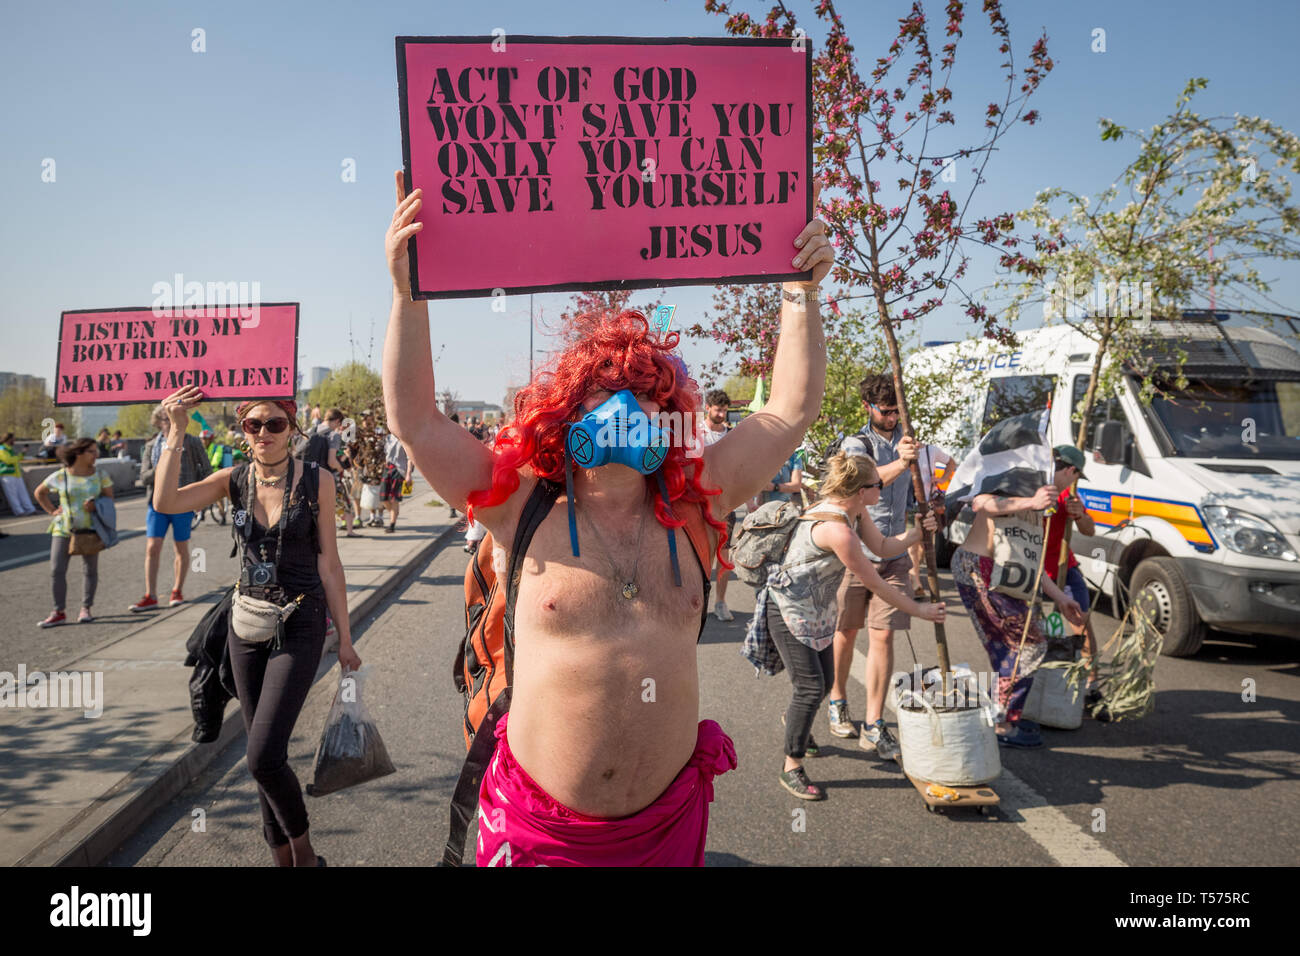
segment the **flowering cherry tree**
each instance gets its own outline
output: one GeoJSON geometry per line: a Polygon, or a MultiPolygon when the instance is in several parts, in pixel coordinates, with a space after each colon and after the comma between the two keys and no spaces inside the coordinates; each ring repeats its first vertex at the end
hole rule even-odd
{"type": "MultiPolygon", "coordinates": [[[[1132,130],[1103,118],[1099,123],[1102,141],[1136,140],[1137,154],[1109,187],[1091,198],[1060,187],[1039,192],[1034,205],[1016,216],[1033,228],[1031,253],[1017,257],[1012,269],[1013,296],[1004,308],[1012,320],[1030,303],[1042,302],[1044,319],[1060,319],[1097,342],[1088,389],[1078,410],[1077,446],[1082,450],[1097,393],[1112,394],[1122,365],[1151,373],[1143,347],[1150,319],[1175,319],[1197,301],[1248,309],[1257,304],[1272,305],[1270,278],[1258,270],[1265,261],[1300,260],[1300,208],[1293,204],[1291,179],[1300,169],[1300,138],[1271,121],[1254,116],[1202,116],[1191,109],[1194,95],[1209,84],[1196,77],[1186,84],[1171,114],[1147,130],[1132,130]],[[1091,289],[1102,290],[1092,302],[1091,289]]],[[[1143,378],[1144,399],[1149,400],[1160,380],[1150,373],[1143,378]]],[[[1186,387],[1179,372],[1172,377],[1177,388],[1186,387]]]]}
{"type": "MultiPolygon", "coordinates": [[[[1004,269],[1021,261],[1010,213],[973,217],[972,200],[998,142],[1018,121],[1033,124],[1039,116],[1027,103],[1052,66],[1045,34],[1031,44],[1024,67],[1017,65],[1008,24],[997,0],[983,0],[982,12],[1001,62],[1005,91],[1000,101],[987,103],[976,142],[957,147],[945,145],[955,121],[951,76],[966,23],[967,3],[951,0],[943,6],[942,41],[937,58],[931,42],[932,24],[921,2],[913,2],[884,54],[863,68],[833,0],[817,0],[814,8],[820,40],[798,26],[795,15],[780,1],[760,20],[721,0],[705,0],[705,10],[726,16],[726,30],[736,36],[810,38],[813,54],[814,164],[826,191],[819,210],[838,253],[833,280],[866,299],[890,356],[904,434],[913,435],[903,382],[897,332],[903,324],[916,322],[956,292],[968,316],[988,335],[1007,336],[997,319],[961,287],[973,248],[993,249],[1004,269]]],[[[707,334],[723,344],[749,344],[770,325],[775,332],[777,311],[760,314],[741,312],[744,297],[727,298],[707,334]]],[[[932,534],[925,535],[931,599],[937,601],[938,587],[932,534]]],[[[913,463],[912,478],[919,509],[926,509],[920,469],[913,463]]],[[[940,665],[947,671],[947,653],[939,627],[940,665]]]]}
{"type": "Polygon", "coordinates": [[[643,303],[632,304],[631,299],[636,289],[608,289],[606,290],[586,290],[577,292],[572,295],[569,307],[559,315],[562,326],[559,332],[564,336],[564,331],[576,317],[589,314],[616,314],[630,308],[642,312],[648,319],[663,300],[657,299],[643,303]]]}

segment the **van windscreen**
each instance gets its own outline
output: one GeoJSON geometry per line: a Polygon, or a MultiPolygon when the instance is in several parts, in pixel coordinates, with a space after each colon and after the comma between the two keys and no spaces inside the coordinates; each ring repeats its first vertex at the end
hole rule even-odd
{"type": "Polygon", "coordinates": [[[1011,417],[1031,412],[1041,412],[1046,408],[1055,389],[1056,377],[1049,375],[1022,375],[990,378],[984,413],[981,434],[999,422],[1011,417]]]}
{"type": "Polygon", "coordinates": [[[1213,379],[1192,380],[1185,390],[1157,394],[1151,406],[1171,439],[1177,455],[1196,458],[1278,460],[1300,460],[1300,381],[1259,381],[1244,383],[1213,379]]]}

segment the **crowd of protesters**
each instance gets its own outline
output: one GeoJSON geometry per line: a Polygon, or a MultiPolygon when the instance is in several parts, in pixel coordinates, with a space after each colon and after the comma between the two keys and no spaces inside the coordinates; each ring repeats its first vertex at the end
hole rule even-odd
{"type": "MultiPolygon", "coordinates": [[[[950,476],[956,463],[940,446],[920,443],[902,432],[892,375],[867,375],[859,387],[867,424],[856,434],[842,438],[831,448],[820,483],[805,481],[806,459],[798,449],[748,507],[801,497],[804,520],[792,536],[780,569],[758,593],[758,603],[747,629],[745,654],[760,670],[777,660],[790,675],[794,694],[785,716],[785,761],[778,782],[798,798],[818,801],[827,795],[804,771],[804,758],[821,753],[812,735],[813,717],[826,699],[830,734],[858,740],[860,747],[886,760],[897,756],[901,748],[883,718],[894,668],[894,632],[909,629],[911,616],[942,622],[945,605],[923,603],[929,592],[922,579],[921,529],[934,531],[945,504],[939,477],[950,476]],[[846,689],[858,631],[866,624],[869,639],[863,683],[866,693],[862,725],[853,721],[846,689]],[[920,521],[910,468],[919,463],[928,512],[920,521]]],[[[985,494],[973,497],[974,528],[951,560],[956,589],[997,676],[998,742],[1006,747],[1035,748],[1043,745],[1038,725],[1021,714],[1034,673],[1047,648],[1042,616],[1033,612],[1026,596],[1004,593],[992,583],[994,519],[1012,515],[1046,530],[1046,554],[1059,555],[1066,525],[1073,521],[1084,535],[1094,533],[1094,525],[1072,487],[1083,474],[1085,456],[1073,446],[1056,446],[1050,480],[1031,497],[985,494]]],[[[1068,572],[1058,587],[1056,562],[1047,560],[1040,589],[1076,632],[1087,657],[1095,655],[1096,641],[1087,622],[1089,591],[1072,553],[1066,553],[1068,572]]],[[[723,411],[731,402],[724,391],[707,394],[701,443],[714,444],[728,433],[723,411]]],[[[713,612],[720,621],[733,619],[721,597],[713,612]]],[[[1090,709],[1101,703],[1098,689],[1090,685],[1087,702],[1090,709]]],[[[734,536],[738,517],[728,515],[729,538],[734,536]]],[[[728,574],[718,573],[719,594],[728,574]]]]}
{"type": "MultiPolygon", "coordinates": [[[[804,767],[819,751],[811,732],[826,701],[830,731],[888,760],[900,749],[883,718],[896,633],[916,618],[940,624],[947,618],[945,602],[924,600],[910,549],[939,527],[933,510],[916,503],[911,468],[921,460],[930,474],[952,463],[942,450],[903,433],[891,377],[871,375],[859,387],[868,423],[815,463],[805,442],[825,382],[825,343],[817,311],[818,287],[835,259],[822,222],[813,219],[793,240],[792,266],[811,278],[784,284],[771,395],[759,413],[732,426],[725,391],[705,394],[701,463],[674,446],[661,457],[658,476],[630,468],[574,468],[561,423],[616,407],[644,416],[695,411],[698,400],[671,336],[657,332],[637,313],[596,316],[557,361],[557,379],[530,383],[519,395],[507,442],[489,424],[432,409],[418,396],[435,395],[427,302],[409,296],[406,242],[418,229],[419,189],[408,197],[397,174],[398,205],[385,241],[395,297],[384,356],[385,409],[311,408],[304,433],[293,401],[249,401],[236,410],[248,458],[211,433],[186,434],[200,391],[184,387],[153,412],[155,433],[142,450],[140,479],[148,494],[144,595],[130,610],[158,608],[159,564],[169,529],[176,549],[169,605],[182,604],[192,515],[229,499],[237,515],[241,576],[236,594],[286,612],[272,641],[248,637],[232,612],[228,642],[248,738],[248,766],[258,786],[264,836],[278,865],[325,865],[311,844],[301,788],[286,759],[289,739],[331,632],[344,668],[361,666],[351,640],[337,535],[372,526],[393,534],[413,470],[419,466],[451,511],[466,510],[466,551],[473,553],[484,536],[524,543],[533,571],[512,581],[505,626],[521,634],[508,703],[479,734],[496,752],[474,777],[478,818],[498,825],[479,828],[479,863],[648,865],[701,865],[715,777],[736,767],[735,745],[715,721],[700,719],[695,647],[708,613],[730,622],[726,582],[743,510],[794,510],[798,523],[757,593],[743,648],[748,659],[790,672],[791,698],[784,715],[783,761],[775,781],[801,800],[828,798],[804,767]],[[846,683],[861,628],[868,630],[862,725],[852,719],[846,683]],[[652,708],[622,706],[642,694],[646,673],[656,674],[660,704],[652,708]],[[527,538],[515,534],[523,508],[537,530],[549,521],[550,531],[527,538]]],[[[1085,465],[1080,452],[1061,446],[1050,481],[1030,497],[975,496],[973,529],[953,558],[953,580],[998,679],[998,742],[1013,747],[1042,746],[1021,710],[1044,637],[1028,601],[999,592],[991,576],[991,545],[1003,515],[1056,512],[1047,539],[1060,541],[1067,520],[1088,532],[1088,517],[1069,490],[1085,465]]],[[[81,555],[84,578],[79,621],[93,620],[99,553],[112,535],[112,483],[95,460],[116,447],[113,435],[73,440],[57,424],[44,445],[64,463],[36,488],[36,501],[50,516],[53,610],[40,627],[65,623],[70,557],[81,555]]],[[[1046,576],[1041,589],[1082,632],[1087,592],[1072,566],[1059,583],[1046,576]]],[[[9,438],[0,444],[0,478],[18,474],[9,438]]],[[[17,513],[24,501],[5,479],[5,495],[17,513]]]]}
{"type": "MultiPolygon", "coordinates": [[[[43,629],[71,622],[66,607],[68,570],[73,556],[80,555],[85,579],[78,623],[92,622],[98,579],[99,552],[116,542],[116,513],[103,503],[113,500],[113,476],[96,461],[128,457],[128,443],[120,431],[101,428],[93,438],[70,439],[62,422],[53,423],[41,446],[25,456],[16,445],[13,431],[0,436],[0,487],[13,517],[34,515],[39,507],[50,515],[52,611],[37,624],[43,629]],[[24,462],[44,464],[52,457],[59,465],[30,492],[24,478],[24,462]],[[92,540],[97,527],[101,532],[98,543],[92,540]]],[[[230,497],[222,494],[202,509],[164,512],[155,508],[155,489],[160,463],[171,444],[177,448],[176,487],[182,489],[250,460],[251,443],[242,422],[220,435],[205,423],[198,435],[181,432],[181,438],[171,441],[174,424],[161,404],[150,413],[151,434],[140,450],[138,479],[146,494],[146,522],[143,560],[144,594],[127,608],[136,613],[185,604],[185,582],[191,566],[190,541],[193,528],[209,514],[221,526],[227,523],[230,497]],[[161,594],[158,585],[165,541],[170,533],[174,547],[171,587],[161,594]]],[[[354,433],[345,427],[353,424],[341,408],[311,409],[311,425],[298,441],[294,454],[302,458],[311,435],[321,434],[319,465],[333,474],[339,486],[337,516],[346,535],[357,538],[362,504],[371,517],[366,526],[396,532],[402,497],[410,494],[413,465],[400,441],[382,426],[373,411],[362,410],[354,433]]],[[[490,442],[493,430],[475,421],[475,430],[490,442]]],[[[336,638],[338,633],[330,619],[329,635],[336,638]]]]}

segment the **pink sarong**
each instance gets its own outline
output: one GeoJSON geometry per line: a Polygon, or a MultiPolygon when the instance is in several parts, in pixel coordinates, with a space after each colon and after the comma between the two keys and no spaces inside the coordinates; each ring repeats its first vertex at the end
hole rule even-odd
{"type": "Polygon", "coordinates": [[[633,815],[619,818],[598,818],[580,814],[560,804],[538,786],[516,761],[507,743],[507,713],[496,726],[497,748],[482,782],[478,814],[477,866],[703,866],[710,803],[713,798],[713,778],[736,767],[735,745],[714,720],[699,722],[696,750],[676,778],[656,801],[633,815]]]}

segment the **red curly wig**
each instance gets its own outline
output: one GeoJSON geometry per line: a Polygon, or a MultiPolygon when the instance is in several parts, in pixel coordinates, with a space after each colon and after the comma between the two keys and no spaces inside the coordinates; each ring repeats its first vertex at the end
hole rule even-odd
{"type": "MultiPolygon", "coordinates": [[[[468,515],[472,521],[475,508],[501,505],[520,487],[519,468],[527,466],[541,478],[564,483],[564,449],[568,425],[585,415],[584,400],[592,390],[644,392],[663,412],[680,416],[679,421],[691,421],[700,411],[700,390],[675,351],[680,340],[677,332],[652,332],[644,314],[628,309],[617,314],[589,313],[576,318],[577,338],[559,357],[552,370],[544,371],[515,395],[514,420],[495,437],[492,487],[468,495],[468,515]]],[[[699,504],[706,522],[719,532],[717,555],[725,565],[726,524],[712,514],[710,499],[722,490],[701,485],[702,458],[688,458],[681,436],[672,441],[661,470],[671,503],[699,504]]],[[[654,514],[665,528],[683,527],[686,519],[673,516],[656,493],[654,514]]],[[[655,475],[648,475],[645,481],[657,487],[655,475]]]]}

